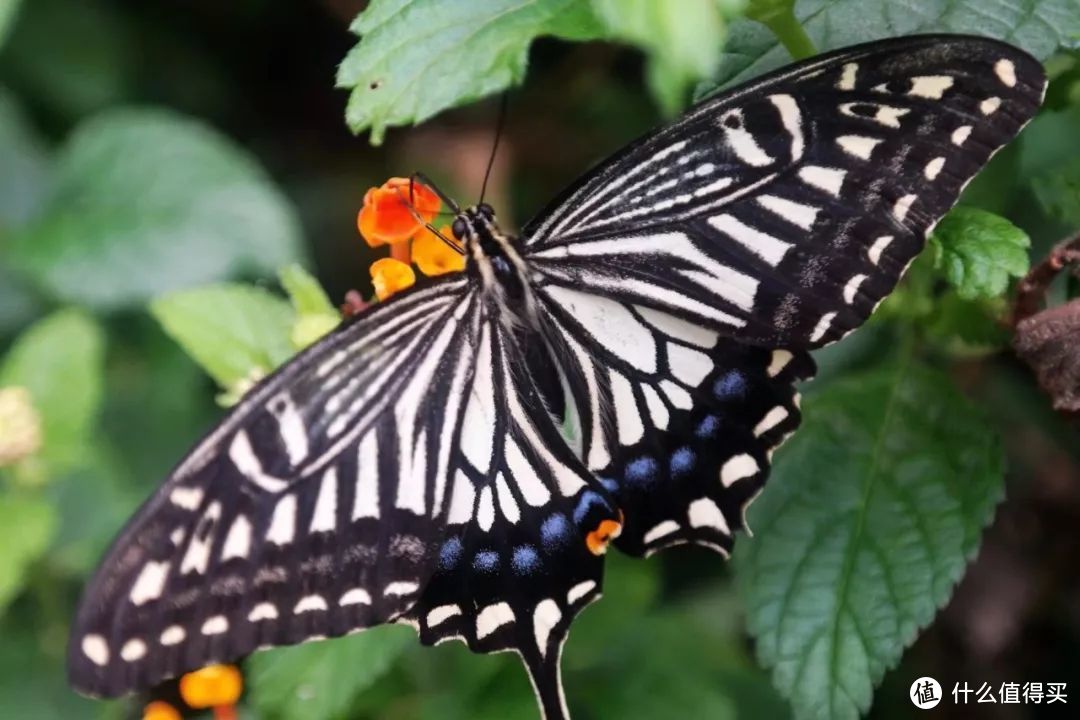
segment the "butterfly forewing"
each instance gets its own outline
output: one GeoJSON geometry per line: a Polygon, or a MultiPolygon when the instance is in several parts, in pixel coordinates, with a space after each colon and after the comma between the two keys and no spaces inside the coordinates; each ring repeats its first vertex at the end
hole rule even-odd
{"type": "Polygon", "coordinates": [[[837,52],[783,70],[701,104],[679,121],[647,137],[606,162],[525,230],[531,261],[552,282],[672,312],[712,327],[740,342],[768,347],[815,347],[833,341],[860,325],[893,287],[936,221],[952,206],[964,186],[997,149],[1013,138],[1038,108],[1046,82],[1041,66],[1027,54],[1003,43],[979,38],[925,36],[881,42],[837,52]]]}
{"type": "Polygon", "coordinates": [[[72,684],[84,692],[113,696],[213,662],[233,659],[260,647],[341,634],[390,620],[411,607],[427,584],[445,527],[445,507],[459,435],[461,401],[471,387],[478,318],[476,292],[465,278],[455,278],[384,303],[304,353],[259,386],[191,453],[120,534],[86,591],[72,635],[69,665],[72,684]]]}

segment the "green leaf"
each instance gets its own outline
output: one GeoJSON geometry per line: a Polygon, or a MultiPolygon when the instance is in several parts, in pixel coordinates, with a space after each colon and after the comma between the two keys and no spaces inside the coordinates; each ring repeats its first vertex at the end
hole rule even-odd
{"type": "Polygon", "coordinates": [[[294,320],[294,313],[287,302],[272,293],[257,287],[239,284],[221,284],[171,293],[154,300],[150,311],[169,335],[222,387],[229,390],[242,389],[270,372],[294,353],[288,339],[294,320]]]}
{"type": "Polygon", "coordinates": [[[416,642],[415,632],[405,627],[384,626],[346,637],[257,653],[248,660],[245,667],[251,702],[266,717],[278,720],[344,720],[355,697],[383,676],[407,647],[416,642]]]}
{"type": "Polygon", "coordinates": [[[817,50],[796,17],[794,12],[795,0],[751,0],[745,12],[747,18],[762,23],[770,29],[787,50],[793,59],[803,59],[817,54],[817,50]]]}
{"type": "Polygon", "coordinates": [[[339,325],[342,319],[340,311],[332,305],[325,291],[316,279],[297,264],[292,264],[279,271],[279,278],[291,301],[296,314],[296,319],[291,330],[290,339],[294,348],[298,350],[308,346],[339,325]]]}
{"type": "Polygon", "coordinates": [[[4,88],[0,86],[0,239],[25,222],[37,211],[43,201],[47,187],[49,168],[48,149],[29,123],[16,97],[4,88]]]}
{"type": "Polygon", "coordinates": [[[0,47],[2,47],[17,15],[17,13],[21,0],[0,0],[0,47]]]}
{"type": "Polygon", "coordinates": [[[49,545],[56,526],[56,519],[52,507],[43,499],[10,492],[0,493],[0,547],[4,548],[0,555],[0,615],[2,615],[8,604],[23,587],[29,565],[44,554],[49,545]]]}
{"type": "Polygon", "coordinates": [[[37,108],[64,125],[72,124],[81,118],[106,107],[118,105],[133,94],[137,81],[149,68],[148,60],[155,54],[146,49],[146,28],[135,29],[120,8],[110,3],[93,0],[72,3],[68,0],[32,0],[21,3],[16,21],[3,48],[3,76],[31,95],[37,108]]]}
{"type": "Polygon", "coordinates": [[[121,702],[85,698],[73,692],[66,681],[63,667],[70,611],[65,599],[58,592],[64,585],[43,583],[40,595],[35,594],[35,599],[45,600],[28,609],[21,604],[18,611],[9,612],[0,625],[0,709],[0,717],[24,720],[126,720],[132,718],[130,707],[124,708],[121,702]],[[45,596],[46,591],[53,591],[53,595],[45,596]]]}
{"type": "Polygon", "coordinates": [[[1080,161],[1074,149],[1075,139],[1080,133],[1080,103],[1064,110],[1056,112],[1044,111],[1037,116],[1021,136],[1021,162],[1020,175],[1029,184],[1038,203],[1046,214],[1070,227],[1080,226],[1080,161]]]}
{"type": "Polygon", "coordinates": [[[529,46],[536,37],[548,35],[577,41],[598,38],[604,30],[587,3],[580,0],[476,0],[465,3],[440,0],[373,0],[352,24],[351,31],[363,37],[338,68],[337,85],[351,91],[346,113],[347,123],[355,133],[371,130],[371,143],[380,145],[387,127],[420,122],[445,109],[481,98],[523,81],[529,46]]]}
{"type": "MultiPolygon", "coordinates": [[[[52,575],[67,576],[82,582],[97,565],[118,531],[145,498],[147,490],[134,490],[126,457],[121,457],[107,440],[97,437],[94,444],[84,452],[78,465],[52,480],[44,492],[57,517],[58,527],[49,550],[48,567],[52,575]]],[[[144,424],[139,434],[145,439],[145,427],[153,427],[155,432],[160,432],[158,425],[144,424]]],[[[163,475],[144,478],[157,485],[163,475]]],[[[177,456],[168,459],[174,463],[177,456]]]]}
{"type": "Polygon", "coordinates": [[[651,91],[667,114],[673,115],[683,107],[693,86],[715,72],[720,59],[726,25],[723,9],[716,0],[682,0],[676,3],[660,0],[591,0],[596,13],[606,26],[611,37],[628,41],[642,48],[649,55],[646,76],[651,91]]]}
{"type": "Polygon", "coordinates": [[[939,348],[954,357],[979,357],[1001,350],[1008,342],[1009,336],[1000,321],[1009,310],[1003,297],[971,299],[963,299],[955,292],[947,292],[934,299],[931,312],[924,320],[925,333],[939,348]]]}
{"type": "Polygon", "coordinates": [[[56,470],[78,463],[94,429],[101,402],[104,367],[104,339],[102,329],[91,317],[79,310],[70,309],[56,312],[32,326],[19,336],[0,366],[0,386],[17,386],[29,389],[34,407],[42,420],[43,442],[41,457],[56,470]]]}
{"type": "Polygon", "coordinates": [[[660,591],[659,561],[644,562],[626,557],[619,553],[611,553],[605,561],[605,587],[610,599],[599,602],[590,607],[575,621],[564,656],[564,667],[568,673],[588,667],[609,654],[611,645],[624,635],[626,627],[634,624],[656,601],[660,591]]]}
{"type": "Polygon", "coordinates": [[[880,369],[841,380],[806,399],[804,427],[779,454],[770,485],[748,513],[754,538],[740,538],[735,552],[737,579],[761,662],[772,669],[774,685],[792,702],[796,718],[854,719],[870,707],[873,688],[949,598],[1003,494],[1003,457],[995,432],[944,375],[909,361],[905,366],[880,369]]]}
{"type": "MultiPolygon", "coordinates": [[[[729,582],[708,582],[689,590],[667,593],[661,606],[626,613],[620,628],[600,642],[587,666],[573,670],[567,662],[566,684],[570,695],[570,706],[583,716],[601,718],[767,718],[779,720],[790,715],[787,705],[769,685],[768,677],[746,654],[740,604],[729,582]]],[[[687,573],[673,569],[672,563],[698,562],[686,568],[717,566],[718,558],[699,550],[696,555],[683,551],[666,559],[665,576],[685,578],[687,573]]],[[[583,614],[582,621],[609,604],[621,605],[623,584],[605,576],[605,594],[609,596],[583,614]]],[[[575,639],[574,627],[566,660],[581,656],[572,649],[585,643],[575,639]]],[[[646,563],[631,558],[625,561],[637,565],[659,565],[660,557],[646,563]]]]}
{"type": "Polygon", "coordinates": [[[1027,249],[1031,243],[1026,233],[1006,219],[984,210],[966,207],[956,207],[939,222],[931,236],[931,243],[936,249],[936,268],[942,270],[961,298],[968,299],[997,297],[1007,290],[1010,277],[1021,277],[1027,272],[1029,265],[1027,249]]]}
{"type": "MultiPolygon", "coordinates": [[[[1005,40],[1026,50],[1039,59],[1045,59],[1060,48],[1080,47],[1080,13],[1076,12],[1074,0],[1036,0],[1020,3],[1009,0],[908,0],[901,5],[889,0],[802,0],[795,5],[795,15],[814,45],[822,52],[854,44],[896,36],[930,32],[971,33],[1005,40]]],[[[791,56],[774,34],[761,24],[750,20],[740,20],[731,25],[720,71],[715,82],[699,88],[698,97],[706,95],[720,87],[746,80],[791,62],[791,56]]]]}
{"type": "Polygon", "coordinates": [[[248,271],[269,273],[296,258],[300,241],[293,209],[249,155],[219,133],[197,121],[164,110],[128,109],[105,112],[81,125],[60,152],[56,166],[56,179],[42,215],[15,239],[10,258],[55,297],[108,309],[138,304],[163,292],[210,282],[248,271]]]}
{"type": "Polygon", "coordinates": [[[261,288],[238,284],[221,284],[171,293],[156,299],[151,305],[151,312],[169,335],[222,387],[228,390],[242,390],[252,382],[266,375],[292,355],[289,337],[295,315],[286,301],[261,288]]]}

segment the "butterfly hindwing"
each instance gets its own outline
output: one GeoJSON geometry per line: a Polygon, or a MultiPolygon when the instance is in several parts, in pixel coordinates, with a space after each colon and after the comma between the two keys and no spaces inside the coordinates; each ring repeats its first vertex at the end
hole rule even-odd
{"type": "Polygon", "coordinates": [[[839,338],[862,323],[895,284],[937,220],[952,206],[964,186],[998,148],[1012,139],[1038,108],[1046,80],[1040,64],[1022,51],[994,40],[957,36],[918,36],[853,47],[800,63],[713,98],[600,165],[524,231],[531,265],[555,282],[670,311],[745,343],[766,347],[816,347],[839,338]]]}
{"type": "MultiPolygon", "coordinates": [[[[419,602],[407,613],[407,620],[417,626],[421,640],[429,645],[451,639],[463,640],[474,652],[518,651],[527,667],[541,702],[552,718],[566,714],[559,676],[559,659],[572,619],[600,594],[603,543],[589,537],[606,523],[618,523],[619,515],[608,494],[563,441],[549,413],[535,375],[520,372],[528,364],[526,344],[534,351],[544,347],[539,338],[506,329],[494,311],[480,331],[476,382],[466,402],[460,449],[464,457],[450,506],[447,531],[438,554],[438,565],[419,602]]],[[[551,360],[543,356],[532,360],[533,367],[551,360]]]]}
{"type": "Polygon", "coordinates": [[[581,452],[590,469],[611,492],[627,520],[616,546],[638,556],[675,544],[691,542],[728,554],[732,548],[734,532],[743,527],[743,511],[764,485],[773,451],[798,425],[800,416],[794,383],[812,377],[815,365],[805,352],[771,351],[744,345],[663,312],[551,285],[556,302],[549,302],[549,339],[561,360],[576,423],[571,435],[581,438],[581,452]]]}
{"type": "Polygon", "coordinates": [[[311,348],[251,391],[220,425],[197,446],[131,520],[112,547],[85,593],[72,635],[68,670],[74,687],[90,694],[114,696],[216,661],[232,660],[257,648],[341,634],[394,619],[417,601],[428,581],[445,527],[443,507],[458,433],[460,400],[472,382],[476,294],[464,277],[403,295],[379,306],[311,348]]]}

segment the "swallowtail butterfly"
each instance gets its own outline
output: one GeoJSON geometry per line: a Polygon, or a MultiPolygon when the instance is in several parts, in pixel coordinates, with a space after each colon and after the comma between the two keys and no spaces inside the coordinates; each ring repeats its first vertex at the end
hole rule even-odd
{"type": "Polygon", "coordinates": [[[346,634],[382,623],[408,622],[426,644],[459,638],[476,652],[516,651],[524,661],[547,719],[566,718],[558,661],[573,618],[601,594],[602,558],[609,541],[633,556],[688,542],[728,555],[748,504],[763,488],[772,452],[800,423],[795,383],[815,372],[808,351],[842,338],[865,321],[923,246],[925,236],[993,153],[1013,138],[1039,107],[1046,80],[1038,61],[1009,45],[972,36],[917,36],[861,45],[801,62],[700,103],[677,121],[646,135],[584,176],[514,238],[500,230],[487,204],[461,211],[453,229],[467,256],[467,271],[408,290],[359,314],[258,385],[186,457],[121,532],[86,591],[71,635],[70,682],[83,692],[111,697],[260,648],[346,634]]]}

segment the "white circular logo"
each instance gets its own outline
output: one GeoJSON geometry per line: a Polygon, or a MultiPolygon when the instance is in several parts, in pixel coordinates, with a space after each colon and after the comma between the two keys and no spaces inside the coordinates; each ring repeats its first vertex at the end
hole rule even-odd
{"type": "Polygon", "coordinates": [[[929,709],[938,705],[942,698],[942,689],[940,684],[932,677],[925,676],[919,678],[913,682],[910,688],[909,696],[916,707],[922,709],[929,709]]]}

